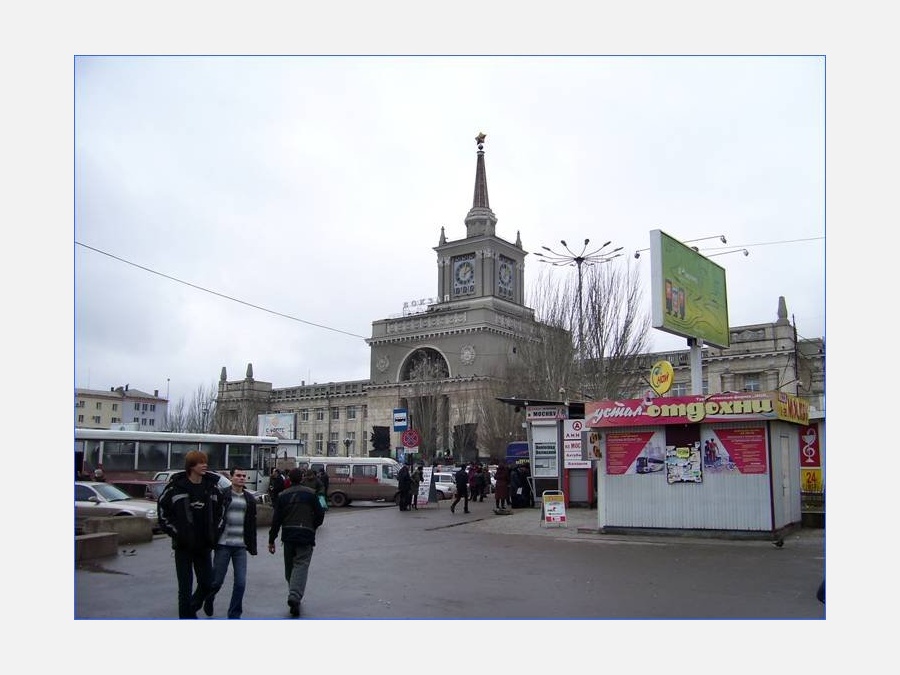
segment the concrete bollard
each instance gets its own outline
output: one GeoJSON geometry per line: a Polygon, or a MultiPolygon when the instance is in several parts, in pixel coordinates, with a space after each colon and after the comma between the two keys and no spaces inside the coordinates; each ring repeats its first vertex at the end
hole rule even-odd
{"type": "Polygon", "coordinates": [[[117,556],[117,534],[109,532],[99,532],[97,533],[78,535],[75,538],[75,558],[76,562],[105,557],[117,556]]]}
{"type": "Polygon", "coordinates": [[[150,542],[153,538],[153,528],[155,521],[142,516],[116,516],[112,517],[99,517],[85,519],[84,534],[105,533],[116,533],[118,545],[150,542]]]}

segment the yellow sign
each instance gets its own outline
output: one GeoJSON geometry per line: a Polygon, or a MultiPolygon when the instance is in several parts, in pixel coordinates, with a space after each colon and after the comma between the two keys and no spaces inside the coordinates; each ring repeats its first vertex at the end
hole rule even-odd
{"type": "Polygon", "coordinates": [[[801,468],[801,491],[809,493],[823,493],[822,474],[821,469],[807,469],[801,468]]]}
{"type": "Polygon", "coordinates": [[[674,375],[674,371],[670,362],[662,360],[655,363],[651,369],[650,384],[655,393],[660,396],[669,391],[673,385],[674,375]]]}

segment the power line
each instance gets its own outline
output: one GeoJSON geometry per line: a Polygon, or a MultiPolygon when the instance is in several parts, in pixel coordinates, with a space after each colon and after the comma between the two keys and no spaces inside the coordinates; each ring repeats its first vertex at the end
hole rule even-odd
{"type": "Polygon", "coordinates": [[[814,237],[788,240],[784,240],[769,242],[762,242],[750,244],[739,244],[717,247],[706,248],[703,250],[711,250],[709,251],[735,248],[737,249],[780,244],[793,243],[826,239],[823,235],[818,237],[814,237]]]}
{"type": "Polygon", "coordinates": [[[367,337],[313,322],[308,321],[245,301],[171,276],[133,262],[75,240],[75,244],[137,268],[190,287],[240,304],[301,323],[357,338],[366,339],[367,337]]]}

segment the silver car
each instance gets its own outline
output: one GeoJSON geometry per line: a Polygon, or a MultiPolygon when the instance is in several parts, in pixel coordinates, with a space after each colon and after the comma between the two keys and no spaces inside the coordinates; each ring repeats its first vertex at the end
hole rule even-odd
{"type": "Polygon", "coordinates": [[[149,500],[133,498],[120,489],[108,483],[102,482],[80,482],[75,482],[75,527],[76,533],[83,533],[85,520],[92,517],[129,516],[141,516],[152,520],[154,531],[158,531],[157,518],[157,505],[149,500]]]}
{"type": "Polygon", "coordinates": [[[441,472],[433,474],[436,492],[439,500],[454,498],[456,494],[456,487],[454,475],[451,473],[446,473],[441,472]]]}

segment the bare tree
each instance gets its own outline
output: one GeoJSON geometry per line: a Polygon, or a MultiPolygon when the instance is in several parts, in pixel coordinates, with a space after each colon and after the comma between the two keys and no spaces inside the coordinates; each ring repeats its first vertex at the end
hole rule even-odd
{"type": "Polygon", "coordinates": [[[546,270],[540,274],[535,285],[534,310],[543,325],[537,340],[525,342],[516,350],[522,357],[518,372],[509,384],[517,384],[528,396],[554,400],[567,398],[584,400],[615,397],[640,385],[639,358],[649,347],[650,319],[644,308],[639,275],[631,262],[617,259],[608,263],[586,267],[582,272],[582,310],[578,306],[577,276],[573,275],[561,284],[554,284],[546,270]],[[572,338],[576,335],[584,336],[580,351],[572,338]]]}
{"type": "Polygon", "coordinates": [[[650,318],[644,309],[643,292],[638,272],[629,257],[625,263],[614,262],[589,268],[585,275],[584,312],[584,342],[581,366],[582,391],[594,399],[619,397],[636,389],[641,381],[639,363],[643,355],[649,350],[650,318]]]}
{"type": "Polygon", "coordinates": [[[213,384],[207,388],[201,385],[192,395],[190,402],[186,402],[184,397],[179,398],[174,404],[170,403],[167,409],[166,419],[163,426],[165,431],[176,432],[199,433],[209,432],[213,430],[216,411],[216,389],[213,384]]]}
{"type": "Polygon", "coordinates": [[[479,441],[482,451],[486,450],[488,455],[495,461],[501,461],[505,456],[507,444],[513,441],[525,439],[523,427],[524,415],[523,410],[516,411],[515,407],[497,399],[509,397],[506,382],[495,379],[485,391],[485,395],[474,402],[477,408],[477,417],[479,421],[479,441]]]}
{"type": "Polygon", "coordinates": [[[442,423],[443,418],[442,411],[446,404],[444,386],[448,373],[446,364],[440,355],[430,350],[422,349],[411,355],[404,379],[412,384],[412,395],[408,401],[411,420],[420,433],[421,439],[420,453],[425,457],[434,457],[439,450],[440,440],[446,435],[442,423]]]}

